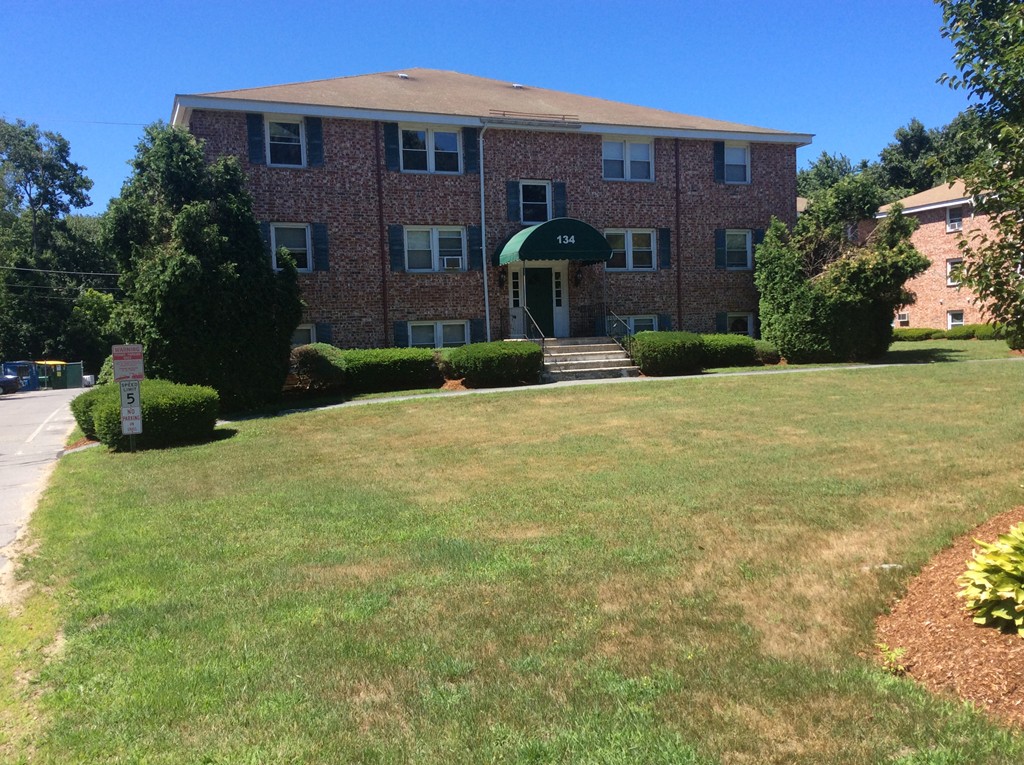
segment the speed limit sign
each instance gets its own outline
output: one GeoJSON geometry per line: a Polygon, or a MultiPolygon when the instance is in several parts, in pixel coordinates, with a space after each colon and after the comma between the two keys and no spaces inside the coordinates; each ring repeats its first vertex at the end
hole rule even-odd
{"type": "Polygon", "coordinates": [[[121,427],[123,435],[142,434],[141,382],[137,380],[125,380],[120,382],[121,410],[121,427]]]}

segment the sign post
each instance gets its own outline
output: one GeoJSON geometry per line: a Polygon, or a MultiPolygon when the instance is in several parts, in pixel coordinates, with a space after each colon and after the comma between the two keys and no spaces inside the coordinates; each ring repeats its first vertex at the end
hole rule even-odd
{"type": "Polygon", "coordinates": [[[141,382],[144,378],[144,365],[143,346],[140,344],[112,345],[113,373],[114,381],[120,384],[121,408],[121,434],[129,436],[131,452],[135,451],[135,435],[142,434],[141,382]]]}

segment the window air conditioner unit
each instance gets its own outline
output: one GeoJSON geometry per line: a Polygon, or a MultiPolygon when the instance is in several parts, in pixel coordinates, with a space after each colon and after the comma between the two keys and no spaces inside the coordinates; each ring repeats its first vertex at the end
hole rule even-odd
{"type": "Polygon", "coordinates": [[[962,221],[951,221],[947,226],[947,231],[962,231],[962,221]]]}
{"type": "Polygon", "coordinates": [[[444,256],[441,258],[442,262],[442,270],[447,271],[460,271],[463,267],[463,258],[460,256],[444,256]]]}

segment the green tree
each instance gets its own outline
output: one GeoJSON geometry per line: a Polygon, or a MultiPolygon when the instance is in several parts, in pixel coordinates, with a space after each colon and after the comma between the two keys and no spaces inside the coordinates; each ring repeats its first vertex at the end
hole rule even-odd
{"type": "Polygon", "coordinates": [[[287,371],[291,336],[302,315],[294,264],[285,256],[285,266],[275,274],[267,257],[244,176],[236,158],[221,158],[207,164],[201,143],[186,131],[158,124],[147,127],[132,164],[133,172],[118,199],[113,200],[105,221],[104,244],[116,255],[122,274],[123,301],[116,309],[115,322],[123,338],[145,344],[148,371],[151,375],[183,383],[209,385],[219,391],[224,408],[237,409],[257,405],[278,395],[287,371]]]}
{"type": "Polygon", "coordinates": [[[903,217],[898,205],[881,223],[865,246],[851,241],[841,223],[809,215],[802,216],[792,231],[775,219],[757,250],[755,283],[760,293],[761,335],[776,345],[782,355],[792,361],[851,361],[875,359],[887,350],[892,338],[892,317],[898,308],[913,301],[913,296],[904,289],[905,282],[927,268],[930,262],[908,243],[917,221],[903,217]]]}
{"type": "MultiPolygon", "coordinates": [[[[799,196],[810,198],[821,192],[830,188],[844,178],[854,173],[855,169],[850,159],[845,154],[831,155],[824,151],[819,156],[808,168],[797,171],[797,192],[799,196]]],[[[862,170],[867,163],[862,161],[861,166],[856,170],[862,170]]]]}
{"type": "Polygon", "coordinates": [[[1024,216],[1020,215],[1024,209],[1024,5],[1017,0],[938,0],[943,12],[942,34],[954,43],[953,62],[959,73],[939,78],[954,89],[963,89],[976,102],[972,107],[977,123],[973,135],[989,148],[965,167],[962,176],[969,192],[975,197],[977,211],[989,217],[992,233],[978,232],[962,244],[964,259],[960,281],[976,293],[990,317],[1006,325],[1011,346],[1024,349],[1024,216]]]}

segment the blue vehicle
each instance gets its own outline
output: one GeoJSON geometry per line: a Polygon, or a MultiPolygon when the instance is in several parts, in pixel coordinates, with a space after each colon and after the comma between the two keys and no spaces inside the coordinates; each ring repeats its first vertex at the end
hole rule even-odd
{"type": "MultiPolygon", "coordinates": [[[[39,390],[40,384],[38,371],[35,363],[31,361],[15,361],[11,362],[3,362],[0,366],[0,374],[3,378],[14,377],[18,380],[18,385],[14,390],[21,390],[30,391],[39,390]]],[[[4,383],[3,393],[15,392],[7,387],[14,383],[4,383]]]]}
{"type": "Polygon", "coordinates": [[[0,394],[8,394],[16,392],[21,388],[21,380],[16,374],[4,374],[0,376],[0,394]]]}

